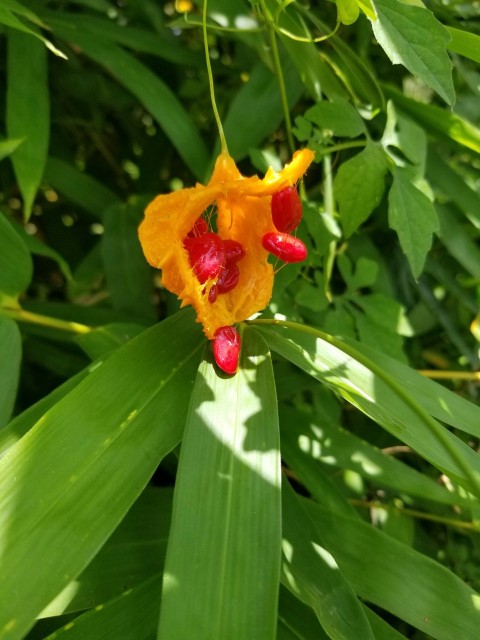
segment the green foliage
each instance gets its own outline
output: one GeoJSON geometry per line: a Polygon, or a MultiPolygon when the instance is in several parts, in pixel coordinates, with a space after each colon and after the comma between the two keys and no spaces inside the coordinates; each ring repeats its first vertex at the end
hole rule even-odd
{"type": "Polygon", "coordinates": [[[319,3],[209,0],[207,11],[208,40],[217,100],[230,152],[245,176],[283,167],[296,147],[308,146],[316,156],[302,184],[303,220],[297,232],[309,249],[308,261],[278,269],[272,299],[260,317],[241,322],[242,348],[239,372],[231,377],[220,374],[192,310],[183,310],[145,261],[136,232],[151,198],[207,180],[219,149],[204,56],[201,3],[146,0],[2,0],[0,12],[2,106],[0,116],[0,640],[82,639],[376,640],[475,640],[480,623],[479,520],[480,481],[478,384],[479,376],[480,223],[479,10],[475,3],[433,0],[323,0],[319,3]]]}

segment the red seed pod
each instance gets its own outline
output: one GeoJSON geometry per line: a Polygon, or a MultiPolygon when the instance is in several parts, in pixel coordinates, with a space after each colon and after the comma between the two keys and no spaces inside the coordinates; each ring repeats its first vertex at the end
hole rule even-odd
{"type": "Polygon", "coordinates": [[[235,328],[231,326],[219,327],[215,333],[213,344],[213,351],[215,362],[221,370],[228,374],[234,374],[237,370],[241,346],[241,339],[239,334],[235,328]]]}
{"type": "Polygon", "coordinates": [[[228,292],[235,288],[238,284],[240,272],[238,266],[235,264],[229,264],[227,263],[225,267],[221,272],[217,282],[218,294],[223,294],[228,292]]]}
{"type": "Polygon", "coordinates": [[[217,234],[211,232],[196,238],[185,238],[184,245],[189,255],[189,262],[196,276],[200,283],[205,283],[208,279],[217,277],[225,265],[225,253],[222,241],[217,234]]]}
{"type": "Polygon", "coordinates": [[[300,262],[306,259],[307,255],[307,249],[303,242],[299,239],[286,233],[269,232],[264,235],[262,239],[262,244],[265,249],[281,260],[288,263],[300,262]]]}
{"type": "Polygon", "coordinates": [[[227,264],[231,263],[235,263],[242,259],[245,254],[245,250],[241,243],[234,240],[228,239],[223,241],[225,251],[226,261],[227,264]]]}
{"type": "Polygon", "coordinates": [[[208,233],[209,228],[207,223],[205,219],[200,216],[196,221],[194,225],[187,235],[187,237],[192,238],[196,238],[204,235],[208,233]]]}
{"type": "Polygon", "coordinates": [[[295,229],[299,224],[302,217],[302,203],[295,187],[287,187],[272,195],[271,204],[272,220],[274,225],[280,232],[289,233],[295,229]]]}

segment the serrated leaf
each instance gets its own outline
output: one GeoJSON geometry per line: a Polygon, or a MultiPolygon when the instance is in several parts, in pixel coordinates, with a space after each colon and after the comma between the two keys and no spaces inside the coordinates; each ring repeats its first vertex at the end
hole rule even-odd
{"type": "Polygon", "coordinates": [[[431,247],[433,234],[439,229],[437,215],[433,204],[427,196],[414,185],[411,179],[411,173],[406,169],[396,167],[393,171],[393,183],[389,193],[389,210],[388,215],[390,227],[397,232],[401,247],[407,258],[415,279],[421,274],[425,261],[426,256],[431,247]]]}
{"type": "Polygon", "coordinates": [[[393,64],[402,64],[414,75],[422,80],[435,91],[451,106],[455,100],[455,94],[452,77],[452,66],[446,50],[450,37],[447,31],[430,10],[420,7],[407,5],[397,0],[371,0],[378,20],[371,21],[373,30],[376,38],[393,64]]]}
{"type": "Polygon", "coordinates": [[[47,74],[47,53],[44,46],[36,39],[20,31],[12,30],[8,34],[7,77],[8,82],[7,89],[6,121],[7,133],[10,138],[24,138],[24,142],[18,148],[12,156],[14,170],[23,198],[25,220],[29,218],[36,193],[42,179],[47,156],[50,130],[50,117],[49,92],[47,74]]]}
{"type": "Polygon", "coordinates": [[[368,141],[365,149],[354,157],[341,165],[334,180],[334,193],[338,204],[339,212],[345,236],[350,237],[356,230],[369,216],[381,200],[385,187],[385,176],[387,169],[387,162],[385,153],[379,145],[368,141]]]}
{"type": "Polygon", "coordinates": [[[319,102],[305,112],[305,117],[316,125],[322,130],[330,130],[337,136],[354,138],[365,132],[365,127],[362,119],[354,107],[345,100],[337,99],[330,102],[324,100],[319,102]]]}
{"type": "Polygon", "coordinates": [[[209,356],[200,366],[193,391],[181,452],[175,490],[172,524],[167,552],[158,638],[211,640],[275,640],[280,562],[281,527],[280,462],[277,405],[270,355],[264,340],[251,328],[244,330],[240,367],[234,376],[220,376],[209,356]]]}

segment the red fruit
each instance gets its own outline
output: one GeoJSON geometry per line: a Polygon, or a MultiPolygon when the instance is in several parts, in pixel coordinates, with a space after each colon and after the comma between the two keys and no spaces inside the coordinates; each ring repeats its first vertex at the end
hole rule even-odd
{"type": "Polygon", "coordinates": [[[294,187],[287,187],[272,195],[271,204],[272,220],[276,228],[281,232],[288,233],[294,230],[300,222],[302,215],[302,205],[298,193],[294,187]]]}
{"type": "Polygon", "coordinates": [[[202,236],[208,233],[208,225],[205,219],[201,217],[199,217],[192,228],[188,233],[187,237],[194,238],[202,236]]]}
{"type": "Polygon", "coordinates": [[[226,293],[235,288],[238,283],[240,274],[238,266],[235,264],[227,264],[220,274],[217,283],[218,290],[218,294],[222,294],[226,293]]]}
{"type": "Polygon", "coordinates": [[[205,283],[208,279],[217,277],[225,265],[225,253],[222,241],[217,234],[210,232],[196,238],[185,238],[184,245],[188,252],[190,264],[196,276],[200,283],[205,283]]]}
{"type": "Polygon", "coordinates": [[[235,328],[231,326],[225,326],[218,329],[215,333],[213,343],[213,351],[215,362],[221,370],[228,374],[234,374],[237,370],[241,346],[241,339],[239,334],[235,328]]]}
{"type": "Polygon", "coordinates": [[[223,241],[225,252],[226,259],[226,263],[235,263],[244,257],[245,253],[245,248],[237,241],[228,239],[223,241]]]}
{"type": "Polygon", "coordinates": [[[297,238],[288,234],[284,233],[269,232],[264,235],[262,239],[262,244],[265,249],[281,260],[288,263],[300,262],[306,259],[307,255],[307,249],[303,242],[297,238]]]}

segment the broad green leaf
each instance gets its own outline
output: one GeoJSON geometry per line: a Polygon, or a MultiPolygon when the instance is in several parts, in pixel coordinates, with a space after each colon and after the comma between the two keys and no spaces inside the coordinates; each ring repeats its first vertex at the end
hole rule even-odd
{"type": "Polygon", "coordinates": [[[392,98],[395,103],[429,132],[439,134],[449,142],[454,142],[480,154],[480,129],[464,118],[457,114],[431,104],[425,104],[414,100],[405,96],[398,90],[390,86],[384,86],[383,89],[388,96],[392,98]]]}
{"type": "Polygon", "coordinates": [[[17,300],[18,295],[24,291],[28,286],[32,277],[33,267],[31,257],[26,244],[5,217],[0,212],[0,304],[7,306],[18,306],[17,300]]]}
{"type": "Polygon", "coordinates": [[[281,584],[279,599],[279,610],[278,617],[279,619],[277,640],[329,640],[329,637],[322,628],[311,607],[307,606],[285,587],[281,584]]]}
{"type": "Polygon", "coordinates": [[[6,121],[7,135],[11,138],[25,138],[23,143],[12,156],[13,166],[23,199],[25,219],[29,218],[36,193],[42,179],[46,161],[49,141],[50,125],[49,89],[47,79],[47,53],[44,46],[34,38],[19,31],[10,30],[8,37],[7,70],[8,78],[6,112],[6,121]]]}
{"type": "MultiPolygon", "coordinates": [[[[270,134],[278,128],[283,118],[283,108],[281,102],[277,78],[264,64],[258,63],[251,73],[249,79],[235,95],[230,105],[224,120],[224,128],[230,153],[234,159],[238,161],[247,156],[250,148],[256,147],[270,134]],[[253,118],[246,115],[252,113],[256,114],[253,118]]],[[[299,98],[302,92],[302,85],[297,72],[290,60],[286,59],[283,69],[287,91],[289,104],[293,106],[299,98]]]]}
{"type": "Polygon", "coordinates": [[[120,640],[150,640],[154,635],[158,619],[161,584],[161,576],[157,576],[127,591],[122,595],[99,606],[68,623],[57,631],[47,636],[44,640],[120,640]]]}
{"type": "Polygon", "coordinates": [[[101,217],[106,208],[118,202],[117,196],[105,186],[92,177],[86,174],[63,160],[53,157],[49,157],[46,164],[45,179],[53,188],[65,196],[72,202],[78,205],[95,217],[101,217]]]}
{"type": "Polygon", "coordinates": [[[360,597],[392,613],[437,640],[451,640],[455,638],[475,638],[480,624],[480,596],[445,567],[365,523],[324,509],[310,501],[301,501],[317,526],[319,533],[316,543],[324,545],[336,559],[341,570],[360,597]]]}
{"type": "Polygon", "coordinates": [[[0,140],[0,161],[11,154],[21,145],[25,138],[16,138],[14,139],[0,140]]]}
{"type": "Polygon", "coordinates": [[[387,169],[387,159],[381,147],[369,141],[366,148],[355,156],[341,165],[334,180],[334,193],[338,204],[340,216],[345,236],[350,237],[380,203],[385,187],[385,176],[387,169]]]}
{"type": "Polygon", "coordinates": [[[284,480],[282,488],[282,516],[283,520],[282,543],[283,556],[282,561],[282,583],[301,600],[313,608],[322,626],[332,640],[369,640],[374,638],[365,614],[352,588],[342,574],[334,558],[325,548],[321,541],[322,530],[317,531],[316,527],[288,483],[284,480]]]}
{"type": "Polygon", "coordinates": [[[132,318],[143,318],[149,321],[154,321],[157,315],[153,305],[153,287],[151,270],[145,258],[139,242],[137,229],[143,217],[143,212],[145,201],[142,199],[126,204],[114,205],[106,210],[103,217],[104,233],[102,240],[102,251],[108,287],[110,294],[113,308],[132,318]]]}
{"type": "MultiPolygon", "coordinates": [[[[67,585],[63,590],[41,613],[41,618],[61,615],[70,612],[91,609],[121,595],[126,595],[129,590],[162,573],[171,519],[173,490],[148,486],[133,505],[119,526],[90,563],[78,577],[67,585]]],[[[158,624],[158,608],[160,604],[160,593],[156,601],[157,615],[154,624],[153,638],[158,624]]]]}
{"type": "Polygon", "coordinates": [[[345,100],[336,99],[330,102],[324,100],[317,103],[305,112],[305,117],[316,125],[322,130],[327,130],[332,131],[334,135],[341,137],[349,137],[353,138],[358,136],[365,132],[365,127],[362,119],[353,106],[345,100]]]}
{"type": "Polygon", "coordinates": [[[92,360],[105,357],[113,351],[126,343],[145,329],[144,325],[133,323],[113,323],[113,324],[101,326],[92,330],[87,333],[76,335],[75,340],[92,360]]]}
{"type": "MultiPolygon", "coordinates": [[[[271,348],[338,393],[401,441],[410,446],[431,463],[475,494],[479,496],[480,461],[476,453],[462,441],[440,425],[426,416],[422,398],[410,393],[403,385],[403,379],[395,377],[384,369],[382,356],[376,357],[376,353],[363,347],[352,346],[350,341],[340,340],[320,331],[310,328],[304,329],[299,325],[284,322],[270,326],[272,322],[256,320],[254,325],[266,338],[271,348]],[[368,353],[368,358],[362,355],[368,353]]],[[[461,424],[461,414],[449,418],[461,424]]],[[[408,368],[398,362],[398,367],[404,367],[408,373],[408,368]]],[[[444,409],[444,414],[448,415],[448,410],[444,409]]],[[[478,411],[475,406],[471,411],[478,411]]]]}
{"type": "Polygon", "coordinates": [[[0,315],[0,430],[7,424],[13,409],[16,395],[20,368],[22,351],[21,336],[16,323],[12,320],[0,315]]]}
{"type": "Polygon", "coordinates": [[[426,256],[431,247],[433,233],[438,230],[438,218],[433,204],[429,198],[412,183],[410,170],[395,167],[393,171],[393,183],[389,193],[389,226],[396,231],[399,239],[400,245],[408,260],[414,277],[418,278],[423,269],[426,256]]]}
{"type": "Polygon", "coordinates": [[[145,332],[120,349],[45,414],[22,440],[9,449],[8,454],[0,460],[0,533],[3,542],[1,560],[3,571],[0,577],[0,600],[9,605],[0,609],[1,639],[16,640],[22,638],[44,607],[82,571],[115,528],[145,486],[159,462],[180,440],[192,379],[198,363],[200,346],[203,341],[190,313],[180,313],[145,332]]]}
{"type": "Polygon", "coordinates": [[[478,34],[455,28],[446,25],[446,28],[452,39],[447,44],[448,49],[455,52],[480,64],[480,37],[478,34]]]}
{"type": "Polygon", "coordinates": [[[382,618],[368,607],[365,605],[365,611],[376,640],[405,640],[406,637],[391,626],[382,618]]]}
{"type": "Polygon", "coordinates": [[[448,491],[426,475],[401,462],[394,457],[385,455],[382,451],[322,416],[310,415],[289,407],[283,407],[280,412],[280,419],[282,439],[282,452],[286,441],[290,450],[295,444],[296,448],[311,459],[309,467],[326,465],[340,469],[349,469],[368,479],[373,486],[385,487],[398,494],[406,494],[420,499],[448,505],[462,504],[466,506],[471,505],[471,500],[464,500],[458,495],[448,491]]]}
{"type": "Polygon", "coordinates": [[[430,10],[421,7],[409,6],[397,0],[372,0],[377,19],[371,21],[374,34],[377,40],[393,64],[402,64],[415,76],[422,80],[435,91],[451,106],[455,101],[455,94],[452,77],[452,66],[445,48],[450,38],[447,31],[430,10]]]}
{"type": "Polygon", "coordinates": [[[55,33],[64,39],[80,47],[86,55],[104,67],[143,104],[159,124],[193,174],[199,179],[203,179],[208,161],[207,149],[189,115],[170,88],[156,74],[134,57],[119,47],[102,39],[58,23],[53,26],[55,33]]]}
{"type": "Polygon", "coordinates": [[[398,360],[406,362],[406,358],[403,349],[403,338],[396,332],[382,323],[377,322],[376,320],[367,314],[362,312],[354,305],[349,305],[349,309],[354,319],[358,335],[360,341],[379,350],[387,353],[398,360]]]}
{"type": "Polygon", "coordinates": [[[451,205],[438,205],[437,210],[440,227],[438,235],[441,241],[445,246],[451,255],[476,279],[480,281],[480,250],[477,243],[463,226],[462,222],[455,213],[451,205]]]}
{"type": "Polygon", "coordinates": [[[192,395],[182,447],[175,489],[172,523],[166,557],[158,638],[209,640],[274,640],[276,630],[281,536],[280,457],[275,387],[270,357],[264,341],[254,330],[247,328],[244,332],[239,372],[232,376],[220,375],[209,359],[200,365],[192,395]]]}

